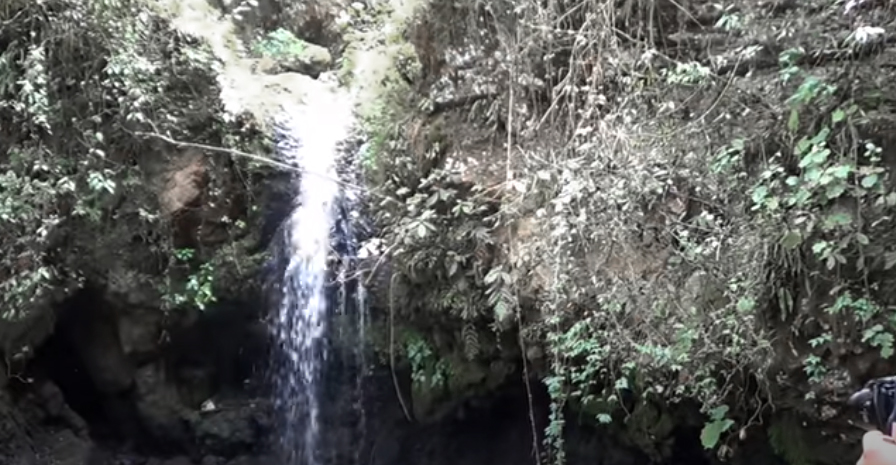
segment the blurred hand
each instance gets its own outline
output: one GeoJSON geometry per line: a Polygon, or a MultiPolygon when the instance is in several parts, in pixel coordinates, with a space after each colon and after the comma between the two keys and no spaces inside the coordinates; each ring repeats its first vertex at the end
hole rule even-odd
{"type": "Polygon", "coordinates": [[[896,441],[892,438],[885,436],[881,431],[872,431],[865,434],[863,438],[863,454],[856,465],[896,465],[896,441]]]}

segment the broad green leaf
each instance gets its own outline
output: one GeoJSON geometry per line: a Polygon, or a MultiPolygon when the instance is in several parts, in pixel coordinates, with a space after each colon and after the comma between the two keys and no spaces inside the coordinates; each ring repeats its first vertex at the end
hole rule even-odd
{"type": "Polygon", "coordinates": [[[821,128],[817,134],[810,140],[813,145],[822,145],[827,139],[831,132],[830,128],[826,127],[821,128]]]}
{"type": "Polygon", "coordinates": [[[799,127],[799,114],[797,110],[793,109],[790,114],[788,121],[788,129],[793,132],[797,131],[799,127]]]}
{"type": "Polygon", "coordinates": [[[846,179],[852,171],[852,167],[848,165],[844,164],[840,164],[830,169],[830,173],[835,177],[841,179],[846,179]]]}
{"type": "Polygon", "coordinates": [[[718,420],[707,423],[702,430],[700,436],[702,445],[706,449],[712,449],[717,445],[722,433],[729,429],[734,423],[731,419],[725,419],[723,420],[718,420]]]}
{"type": "Polygon", "coordinates": [[[889,270],[895,266],[896,266],[896,252],[888,252],[884,254],[884,270],[889,270]]]}
{"type": "Polygon", "coordinates": [[[836,109],[832,114],[832,122],[835,124],[840,122],[844,120],[846,116],[846,113],[841,109],[836,109]]]}
{"type": "Polygon", "coordinates": [[[830,214],[825,217],[825,227],[829,229],[834,228],[840,226],[846,226],[852,224],[852,217],[846,213],[839,212],[830,214]]]}
{"type": "Polygon", "coordinates": [[[864,177],[861,182],[862,187],[869,189],[873,187],[877,184],[879,177],[877,174],[871,174],[864,177]]]}
{"type": "Polygon", "coordinates": [[[807,138],[803,137],[797,142],[795,150],[795,154],[799,155],[806,152],[811,146],[811,144],[807,138]]]}
{"type": "Polygon", "coordinates": [[[792,250],[796,248],[801,244],[803,240],[802,235],[799,231],[791,230],[784,234],[781,240],[781,245],[788,250],[792,250]]]}
{"type": "Polygon", "coordinates": [[[715,421],[724,419],[725,415],[730,411],[728,406],[723,404],[716,407],[710,410],[709,415],[711,419],[715,421]]]}
{"type": "Polygon", "coordinates": [[[843,184],[835,184],[827,187],[825,193],[826,198],[830,200],[835,199],[841,196],[845,192],[846,188],[843,184]]]}
{"type": "Polygon", "coordinates": [[[745,297],[738,300],[737,305],[737,310],[742,313],[750,311],[755,308],[755,300],[745,297]]]}
{"type": "Polygon", "coordinates": [[[768,193],[768,187],[759,185],[753,190],[752,197],[753,202],[757,204],[761,204],[767,195],[768,193]]]}

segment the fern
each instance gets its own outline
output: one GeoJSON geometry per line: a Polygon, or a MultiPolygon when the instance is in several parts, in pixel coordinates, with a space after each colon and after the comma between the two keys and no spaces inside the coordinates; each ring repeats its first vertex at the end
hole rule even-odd
{"type": "Polygon", "coordinates": [[[481,353],[480,346],[479,336],[473,324],[467,321],[462,330],[462,337],[464,348],[464,354],[467,359],[472,361],[481,353]]]}
{"type": "Polygon", "coordinates": [[[485,283],[488,287],[487,293],[488,297],[488,303],[492,306],[496,323],[501,324],[505,323],[513,314],[516,307],[516,297],[512,290],[513,283],[512,276],[501,267],[496,267],[491,269],[484,279],[485,283]]]}

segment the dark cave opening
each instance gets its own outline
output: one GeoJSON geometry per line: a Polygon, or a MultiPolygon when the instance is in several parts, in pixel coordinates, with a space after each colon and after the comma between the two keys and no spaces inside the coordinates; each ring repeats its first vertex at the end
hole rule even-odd
{"type": "Polygon", "coordinates": [[[199,375],[205,385],[204,396],[223,395],[235,395],[262,396],[266,393],[262,375],[267,364],[271,346],[270,334],[262,319],[261,297],[252,296],[244,301],[219,301],[193,319],[170,331],[170,339],[161,352],[170,381],[181,388],[182,401],[196,408],[204,398],[190,399],[188,393],[199,375]]]}
{"type": "Polygon", "coordinates": [[[53,412],[41,415],[42,424],[85,433],[95,443],[109,450],[127,450],[137,453],[166,456],[184,454],[196,447],[186,420],[171,412],[181,408],[198,410],[203,402],[214,397],[216,402],[260,395],[258,368],[267,351],[267,334],[259,319],[259,307],[249,302],[222,301],[203,312],[185,312],[167,330],[168,338],[151,353],[125,352],[121,325],[136,324],[123,316],[141,310],[121,307],[94,289],[84,289],[60,304],[57,310],[53,333],[35,352],[16,388],[20,395],[29,397],[40,410],[53,412]]]}
{"type": "Polygon", "coordinates": [[[69,408],[83,420],[91,438],[98,443],[119,446],[141,437],[133,395],[133,384],[119,382],[120,389],[112,391],[99,386],[95,376],[91,376],[90,362],[85,356],[114,359],[118,355],[112,351],[106,354],[98,353],[95,347],[85,347],[85,341],[109,340],[120,353],[120,344],[117,338],[117,328],[114,313],[98,292],[91,289],[84,289],[62,303],[59,308],[53,334],[35,352],[35,357],[29,367],[29,374],[38,385],[46,381],[53,383],[62,399],[47,399],[49,392],[42,393],[40,401],[46,404],[59,404],[52,407],[60,418],[53,420],[70,423],[64,409],[69,408]]]}
{"type": "Polygon", "coordinates": [[[95,429],[101,431],[109,428],[101,428],[107,422],[101,400],[102,396],[87,373],[86,368],[74,349],[72,342],[58,332],[51,337],[37,350],[35,362],[36,370],[43,371],[42,375],[59,387],[66,403],[70,407],[90,425],[100,427],[95,429]]]}
{"type": "Polygon", "coordinates": [[[673,442],[671,455],[665,463],[669,465],[711,465],[712,462],[702,444],[700,437],[701,429],[685,425],[677,427],[673,433],[673,442]]]}

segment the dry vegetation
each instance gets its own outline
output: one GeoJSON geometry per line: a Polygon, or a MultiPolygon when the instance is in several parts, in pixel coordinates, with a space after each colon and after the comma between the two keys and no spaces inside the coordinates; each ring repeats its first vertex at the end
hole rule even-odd
{"type": "MultiPolygon", "coordinates": [[[[543,352],[546,381],[559,407],[573,399],[603,422],[633,414],[619,410],[618,392],[632,390],[642,398],[697,399],[708,416],[706,445],[722,445],[717,435],[751,426],[782,406],[830,420],[850,387],[888,367],[893,348],[891,275],[896,258],[889,242],[895,196],[889,176],[893,146],[887,129],[892,11],[876,3],[776,2],[724,5],[662,1],[587,1],[432,3],[422,5],[403,32],[415,53],[398,59],[378,116],[367,121],[374,141],[368,174],[379,192],[393,198],[374,208],[392,273],[386,304],[422,334],[437,326],[454,328],[453,338],[435,337],[436,354],[465,349],[471,358],[499,356],[480,328],[491,325],[501,337],[521,328],[520,347],[538,367],[543,352]]],[[[562,420],[556,416],[548,440],[557,441],[562,420]]],[[[417,364],[430,371],[438,364],[417,364]]]]}

